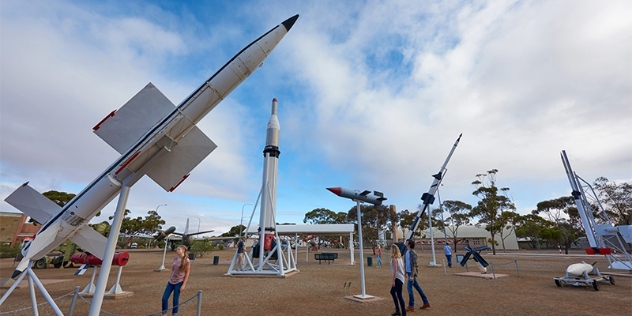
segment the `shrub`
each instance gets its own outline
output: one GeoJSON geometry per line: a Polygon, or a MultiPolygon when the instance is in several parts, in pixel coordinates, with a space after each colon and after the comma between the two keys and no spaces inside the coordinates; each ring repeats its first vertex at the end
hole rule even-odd
{"type": "Polygon", "coordinates": [[[195,253],[196,257],[203,257],[208,251],[208,253],[213,252],[215,244],[208,240],[195,240],[191,246],[190,252],[195,253]]]}
{"type": "Polygon", "coordinates": [[[19,246],[17,244],[13,247],[11,247],[7,244],[0,244],[0,258],[15,258],[20,252],[19,246]]]}

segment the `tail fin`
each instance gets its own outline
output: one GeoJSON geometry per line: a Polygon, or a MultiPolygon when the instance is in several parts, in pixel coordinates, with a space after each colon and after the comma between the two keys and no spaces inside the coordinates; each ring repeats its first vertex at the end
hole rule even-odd
{"type": "Polygon", "coordinates": [[[5,199],[5,201],[33,219],[42,224],[49,220],[53,216],[61,211],[61,207],[56,204],[28,185],[28,182],[26,182],[5,199]]]}

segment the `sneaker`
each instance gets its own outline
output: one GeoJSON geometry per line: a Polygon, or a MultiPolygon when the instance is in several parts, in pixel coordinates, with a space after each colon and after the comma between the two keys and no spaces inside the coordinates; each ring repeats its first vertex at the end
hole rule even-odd
{"type": "Polygon", "coordinates": [[[406,308],[407,313],[408,312],[412,312],[416,310],[415,309],[414,306],[410,306],[406,308]]]}
{"type": "Polygon", "coordinates": [[[423,304],[420,308],[421,309],[425,309],[430,307],[430,304],[428,303],[423,304]]]}

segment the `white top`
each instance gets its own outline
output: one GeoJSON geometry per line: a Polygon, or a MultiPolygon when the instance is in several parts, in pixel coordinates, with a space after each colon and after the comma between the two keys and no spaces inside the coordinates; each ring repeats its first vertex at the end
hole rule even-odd
{"type": "Polygon", "coordinates": [[[393,264],[393,260],[391,260],[391,275],[393,274],[395,270],[393,269],[397,268],[396,277],[398,279],[404,283],[405,279],[404,272],[404,264],[402,258],[400,257],[401,258],[396,258],[397,266],[394,266],[393,264]]]}

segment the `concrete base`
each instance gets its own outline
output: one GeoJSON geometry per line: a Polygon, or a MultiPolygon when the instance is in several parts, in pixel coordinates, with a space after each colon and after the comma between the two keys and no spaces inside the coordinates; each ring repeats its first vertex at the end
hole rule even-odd
{"type": "Polygon", "coordinates": [[[479,272],[464,272],[462,273],[455,273],[454,275],[460,276],[473,277],[487,279],[492,279],[497,278],[495,279],[507,277],[510,275],[506,274],[495,274],[489,273],[483,274],[479,272]]]}
{"type": "Polygon", "coordinates": [[[299,270],[295,270],[284,274],[285,275],[271,274],[260,274],[253,272],[234,272],[234,274],[225,274],[225,276],[233,277],[238,278],[286,278],[294,275],[299,273],[300,271],[299,270]]]}
{"type": "MultiPolygon", "coordinates": [[[[129,292],[123,291],[123,292],[115,294],[111,294],[107,293],[104,295],[104,299],[115,300],[133,296],[133,292],[129,292]]],[[[85,294],[79,293],[82,297],[87,298],[92,298],[94,295],[94,293],[87,293],[85,294]]]]}
{"type": "Polygon", "coordinates": [[[361,294],[358,295],[344,296],[345,299],[350,300],[356,302],[363,303],[367,303],[376,302],[384,300],[383,298],[375,296],[367,295],[364,296],[367,298],[361,298],[361,294]]]}

